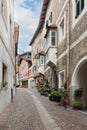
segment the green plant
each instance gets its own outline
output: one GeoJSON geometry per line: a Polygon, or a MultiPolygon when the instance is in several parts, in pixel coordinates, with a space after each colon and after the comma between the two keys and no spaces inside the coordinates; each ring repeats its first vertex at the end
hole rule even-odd
{"type": "Polygon", "coordinates": [[[69,96],[67,92],[66,91],[60,94],[61,95],[61,99],[64,99],[69,96]]]}
{"type": "Polygon", "coordinates": [[[48,95],[50,100],[54,100],[52,101],[56,100],[54,101],[60,101],[61,97],[59,93],[58,94],[58,90],[56,90],[52,89],[49,95],[48,95]]]}
{"type": "Polygon", "coordinates": [[[5,81],[4,80],[3,87],[7,87],[6,86],[8,83],[9,82],[5,81]]]}
{"type": "Polygon", "coordinates": [[[73,109],[75,109],[82,110],[83,106],[81,101],[77,100],[75,101],[74,101],[73,105],[73,109]]]}
{"type": "Polygon", "coordinates": [[[74,94],[75,98],[81,97],[83,93],[83,88],[78,88],[80,89],[76,89],[74,94]]]}
{"type": "Polygon", "coordinates": [[[48,96],[49,91],[50,93],[50,88],[48,86],[47,81],[43,81],[45,82],[41,83],[39,90],[38,90],[42,96],[43,95],[48,96]]]}

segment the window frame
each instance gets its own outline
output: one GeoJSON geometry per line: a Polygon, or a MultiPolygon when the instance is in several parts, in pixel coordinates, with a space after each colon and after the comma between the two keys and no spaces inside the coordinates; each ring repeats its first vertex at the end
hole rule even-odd
{"type": "Polygon", "coordinates": [[[79,15],[77,19],[76,17],[76,8],[75,4],[76,6],[76,1],[74,0],[72,0],[72,26],[71,24],[72,28],[73,29],[79,21],[84,15],[87,11],[87,5],[86,7],[87,3],[87,0],[84,0],[84,8],[80,15],[79,15]]]}
{"type": "Polygon", "coordinates": [[[66,11],[65,11],[63,16],[62,16],[58,25],[58,44],[59,46],[64,39],[65,39],[66,35],[66,11]],[[60,26],[63,20],[64,20],[64,34],[65,35],[61,36],[60,31],[60,26]]]}
{"type": "Polygon", "coordinates": [[[40,58],[40,65],[44,65],[44,56],[41,55],[40,58]]]}
{"type": "Polygon", "coordinates": [[[51,46],[56,46],[56,40],[57,36],[56,35],[56,30],[51,30],[51,46]],[[52,39],[53,38],[55,38],[55,44],[53,44],[52,39]],[[54,37],[52,34],[52,33],[55,33],[54,37]]]}
{"type": "Polygon", "coordinates": [[[65,69],[59,72],[59,77],[58,75],[59,79],[59,88],[63,89],[63,87],[60,87],[65,83],[61,84],[61,75],[63,72],[64,76],[64,83],[65,81],[65,69]]]}
{"type": "Polygon", "coordinates": [[[5,81],[9,82],[8,81],[8,67],[3,61],[2,63],[2,88],[3,86],[5,81]]]}
{"type": "Polygon", "coordinates": [[[76,14],[75,18],[77,19],[84,9],[84,5],[85,7],[84,3],[85,1],[84,0],[75,0],[76,4],[75,2],[76,6],[76,14]],[[82,2],[83,1],[83,8],[82,6],[82,2]]]}
{"type": "Polygon", "coordinates": [[[52,16],[52,10],[50,13],[49,20],[49,24],[53,23],[52,22],[52,18],[53,14],[52,16]]]}
{"type": "Polygon", "coordinates": [[[65,27],[64,22],[64,18],[63,18],[60,24],[60,34],[61,40],[64,36],[64,32],[65,34],[64,29],[64,25],[65,27]]]}

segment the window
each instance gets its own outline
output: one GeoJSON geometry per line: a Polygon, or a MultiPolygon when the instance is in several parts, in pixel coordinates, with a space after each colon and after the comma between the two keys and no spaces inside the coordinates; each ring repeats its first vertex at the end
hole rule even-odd
{"type": "Polygon", "coordinates": [[[65,81],[65,72],[64,74],[65,71],[64,70],[60,72],[59,75],[59,88],[63,88],[63,85],[65,81]]]}
{"type": "Polygon", "coordinates": [[[52,12],[50,13],[49,22],[52,23],[52,12]]]}
{"type": "Polygon", "coordinates": [[[44,63],[44,56],[40,56],[40,65],[43,65],[44,63]]]}
{"type": "Polygon", "coordinates": [[[66,35],[66,12],[65,12],[63,17],[62,17],[60,22],[59,25],[58,30],[58,34],[59,44],[61,44],[64,39],[66,35]]]}
{"type": "Polygon", "coordinates": [[[3,86],[6,81],[7,83],[7,66],[4,64],[2,64],[2,84],[3,86]]]}
{"type": "Polygon", "coordinates": [[[4,1],[2,0],[1,3],[1,12],[3,15],[4,9],[4,1]]]}
{"type": "Polygon", "coordinates": [[[33,73],[37,72],[36,71],[36,66],[33,66],[33,73]]]}
{"type": "Polygon", "coordinates": [[[26,80],[21,82],[23,83],[22,84],[23,86],[28,85],[28,81],[26,80]]]}
{"type": "Polygon", "coordinates": [[[61,38],[64,37],[64,17],[62,21],[60,24],[60,32],[61,38]]]}
{"type": "Polygon", "coordinates": [[[46,54],[44,57],[44,63],[46,63],[46,54]]]}
{"type": "Polygon", "coordinates": [[[46,30],[48,27],[49,21],[47,19],[46,24],[46,30]]]}
{"type": "Polygon", "coordinates": [[[51,33],[51,45],[55,45],[56,41],[56,34],[55,33],[57,32],[53,31],[51,33]]]}
{"type": "Polygon", "coordinates": [[[1,14],[4,20],[4,21],[6,25],[7,19],[7,0],[1,0],[1,14]]]}
{"type": "Polygon", "coordinates": [[[76,18],[80,15],[84,8],[84,0],[76,0],[76,18]]]}

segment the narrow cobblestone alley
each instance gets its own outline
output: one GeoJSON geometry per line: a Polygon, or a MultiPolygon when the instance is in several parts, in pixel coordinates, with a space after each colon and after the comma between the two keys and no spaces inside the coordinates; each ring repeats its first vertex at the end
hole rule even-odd
{"type": "Polygon", "coordinates": [[[24,89],[18,89],[13,103],[10,103],[0,116],[0,130],[87,130],[87,126],[83,125],[82,124],[81,115],[78,111],[74,111],[70,108],[65,109],[62,107],[57,104],[59,103],[51,102],[49,101],[47,97],[42,96],[38,93],[36,89],[30,89],[32,90],[24,89]],[[77,119],[76,117],[77,114],[77,119]]]}
{"type": "Polygon", "coordinates": [[[34,103],[30,95],[26,91],[22,89],[18,89],[13,103],[10,103],[3,113],[0,116],[0,130],[45,130],[45,129],[42,123],[39,115],[36,108],[34,103]]]}

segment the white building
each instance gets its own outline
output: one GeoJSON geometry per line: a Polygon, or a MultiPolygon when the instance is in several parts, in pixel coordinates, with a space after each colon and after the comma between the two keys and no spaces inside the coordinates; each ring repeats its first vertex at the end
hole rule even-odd
{"type": "Polygon", "coordinates": [[[15,43],[15,38],[14,25],[13,8],[13,0],[0,0],[0,113],[3,110],[11,99],[11,88],[13,88],[15,94],[15,86],[14,88],[15,80],[15,49],[16,51],[15,46],[18,43],[15,43]]]}

